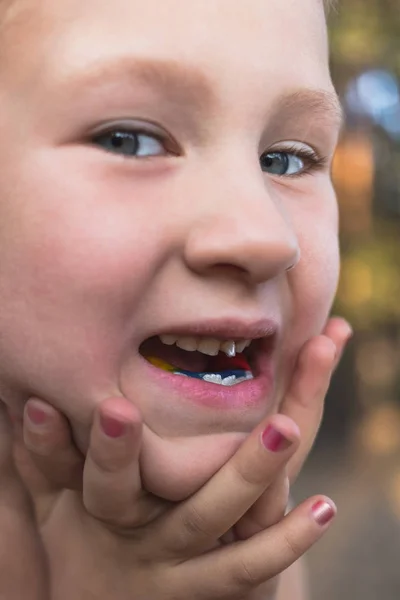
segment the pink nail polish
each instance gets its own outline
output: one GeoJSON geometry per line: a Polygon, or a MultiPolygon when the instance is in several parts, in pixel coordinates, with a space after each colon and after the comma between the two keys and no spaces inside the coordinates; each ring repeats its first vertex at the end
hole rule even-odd
{"type": "Polygon", "coordinates": [[[47,414],[42,410],[36,406],[30,403],[27,407],[27,414],[30,421],[35,425],[43,425],[47,420],[47,414]]]}
{"type": "Polygon", "coordinates": [[[336,511],[334,507],[329,503],[325,501],[319,501],[313,505],[312,509],[312,513],[315,520],[321,527],[327,524],[335,517],[336,511]]]}
{"type": "Polygon", "coordinates": [[[277,430],[271,425],[268,425],[264,431],[262,435],[262,443],[266,449],[272,452],[278,452],[287,449],[292,443],[281,433],[277,430]]]}
{"type": "Polygon", "coordinates": [[[125,423],[112,417],[108,415],[100,415],[100,424],[103,431],[108,437],[115,439],[121,437],[125,434],[126,428],[125,423]]]}

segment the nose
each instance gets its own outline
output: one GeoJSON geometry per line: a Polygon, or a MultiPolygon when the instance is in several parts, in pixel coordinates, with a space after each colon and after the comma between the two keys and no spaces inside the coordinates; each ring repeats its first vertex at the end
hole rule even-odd
{"type": "Polygon", "coordinates": [[[211,273],[222,269],[239,273],[253,284],[265,282],[293,268],[300,259],[299,243],[293,226],[278,199],[274,198],[262,178],[257,184],[234,186],[234,190],[230,193],[225,186],[216,193],[214,180],[214,191],[205,202],[199,199],[200,209],[196,210],[196,218],[192,225],[185,247],[185,260],[190,269],[200,274],[211,273]]]}

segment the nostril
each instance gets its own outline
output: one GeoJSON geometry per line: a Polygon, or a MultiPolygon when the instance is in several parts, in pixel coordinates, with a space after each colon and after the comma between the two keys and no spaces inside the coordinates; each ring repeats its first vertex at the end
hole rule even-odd
{"type": "Polygon", "coordinates": [[[299,261],[294,261],[293,263],[289,265],[286,269],[286,271],[290,271],[294,269],[297,266],[298,262],[299,261]]]}
{"type": "Polygon", "coordinates": [[[300,261],[300,252],[298,248],[295,256],[288,266],[286,267],[286,271],[290,271],[294,269],[298,264],[300,261]]]}
{"type": "Polygon", "coordinates": [[[234,276],[238,277],[241,279],[248,273],[247,269],[239,265],[226,263],[217,263],[211,267],[213,272],[219,275],[227,275],[231,277],[234,276]]]}

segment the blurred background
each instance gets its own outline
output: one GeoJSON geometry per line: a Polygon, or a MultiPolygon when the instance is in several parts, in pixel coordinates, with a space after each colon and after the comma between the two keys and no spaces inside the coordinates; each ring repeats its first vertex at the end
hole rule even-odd
{"type": "Polygon", "coordinates": [[[336,374],[328,399],[325,419],[317,445],[295,491],[296,500],[320,491],[329,495],[338,503],[339,516],[335,526],[310,554],[312,600],[395,600],[400,598],[400,0],[344,0],[330,18],[333,77],[346,113],[346,121],[334,168],[334,176],[341,211],[342,275],[334,313],[347,317],[356,333],[336,374]]]}

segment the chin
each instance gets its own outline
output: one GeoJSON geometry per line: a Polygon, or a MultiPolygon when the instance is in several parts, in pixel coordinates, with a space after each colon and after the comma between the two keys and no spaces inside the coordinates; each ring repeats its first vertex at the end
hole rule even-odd
{"type": "Polygon", "coordinates": [[[201,488],[234,454],[248,434],[244,433],[224,433],[183,438],[160,438],[145,427],[143,439],[143,450],[141,458],[141,471],[143,475],[142,483],[145,489],[157,496],[170,501],[181,501],[189,497],[201,488]]]}

